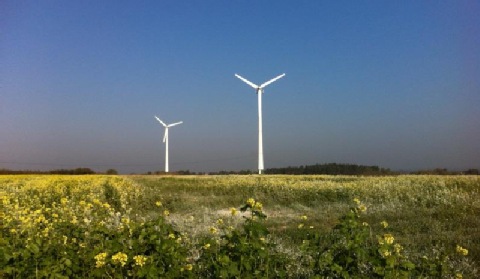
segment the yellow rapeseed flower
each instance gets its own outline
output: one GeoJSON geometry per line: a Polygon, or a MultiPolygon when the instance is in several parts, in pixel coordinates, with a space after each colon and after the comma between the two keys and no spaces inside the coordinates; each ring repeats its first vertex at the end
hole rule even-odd
{"type": "Polygon", "coordinates": [[[231,215],[234,216],[237,214],[237,209],[233,207],[231,208],[230,209],[231,215]]]}
{"type": "Polygon", "coordinates": [[[146,256],[142,255],[137,255],[133,257],[134,261],[135,261],[135,265],[140,266],[141,266],[141,267],[145,265],[147,258],[146,256]]]}
{"type": "Polygon", "coordinates": [[[395,245],[394,243],[394,248],[396,253],[399,254],[403,248],[400,244],[396,243],[395,245]]]}
{"type": "Polygon", "coordinates": [[[253,198],[249,198],[246,202],[250,207],[253,207],[255,203],[255,200],[253,198]]]}
{"type": "Polygon", "coordinates": [[[125,266],[126,263],[128,259],[128,257],[125,253],[119,252],[112,256],[112,260],[114,264],[120,264],[122,267],[125,266]]]}
{"type": "Polygon", "coordinates": [[[307,220],[307,216],[305,215],[304,215],[299,218],[302,220],[307,220]]]}
{"type": "Polygon", "coordinates": [[[465,256],[469,255],[468,254],[468,250],[464,248],[459,245],[457,245],[456,248],[457,253],[461,254],[465,256]]]}
{"type": "Polygon", "coordinates": [[[388,226],[388,223],[386,221],[382,221],[380,224],[385,228],[389,227],[388,226]]]}
{"type": "Polygon", "coordinates": [[[170,214],[169,210],[164,210],[163,215],[165,216],[169,216],[170,214]]]}
{"type": "Polygon", "coordinates": [[[105,261],[107,257],[107,253],[105,251],[104,253],[100,253],[95,256],[94,258],[96,261],[96,267],[99,268],[104,266],[106,262],[105,261]]]}
{"type": "Polygon", "coordinates": [[[393,235],[389,234],[384,234],[384,237],[385,243],[389,244],[393,244],[394,240],[394,239],[393,235]]]}
{"type": "Polygon", "coordinates": [[[217,234],[218,231],[217,228],[213,227],[210,227],[210,233],[213,234],[217,234]]]}
{"type": "Polygon", "coordinates": [[[193,269],[193,265],[192,264],[188,264],[185,266],[185,270],[190,271],[193,269]]]}
{"type": "Polygon", "coordinates": [[[162,202],[161,201],[157,201],[155,204],[157,205],[155,206],[161,207],[162,206],[162,202]]]}
{"type": "Polygon", "coordinates": [[[67,205],[65,204],[69,201],[68,200],[67,198],[61,198],[61,204],[63,205],[67,205]]]}
{"type": "Polygon", "coordinates": [[[127,217],[122,217],[121,219],[122,223],[126,224],[127,225],[131,224],[130,223],[130,219],[127,217]]]}

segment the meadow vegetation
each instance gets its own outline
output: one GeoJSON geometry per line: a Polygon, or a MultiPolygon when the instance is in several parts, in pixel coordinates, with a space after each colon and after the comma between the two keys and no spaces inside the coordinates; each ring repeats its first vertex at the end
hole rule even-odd
{"type": "Polygon", "coordinates": [[[477,176],[389,176],[384,177],[255,175],[245,176],[105,176],[0,175],[1,212],[0,247],[0,277],[9,278],[293,278],[478,278],[480,262],[480,180],[477,176]]]}

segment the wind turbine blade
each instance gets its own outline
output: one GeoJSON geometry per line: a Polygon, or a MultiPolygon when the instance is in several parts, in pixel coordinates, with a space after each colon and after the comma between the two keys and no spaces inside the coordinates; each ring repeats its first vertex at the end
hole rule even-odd
{"type": "Polygon", "coordinates": [[[181,121],[176,123],[170,124],[169,123],[168,127],[172,127],[183,123],[183,121],[181,121]]]}
{"type": "Polygon", "coordinates": [[[156,116],[154,117],[165,127],[167,127],[167,125],[161,120],[156,116]]]}
{"type": "Polygon", "coordinates": [[[165,143],[168,136],[168,128],[166,128],[165,131],[163,139],[164,144],[165,143]]]}
{"type": "Polygon", "coordinates": [[[260,87],[255,84],[251,82],[237,74],[235,74],[235,76],[249,85],[254,88],[257,89],[260,87]]]}
{"type": "Polygon", "coordinates": [[[261,85],[260,84],[260,88],[263,88],[279,79],[283,77],[284,75],[285,77],[285,73],[282,74],[266,82],[261,85]]]}

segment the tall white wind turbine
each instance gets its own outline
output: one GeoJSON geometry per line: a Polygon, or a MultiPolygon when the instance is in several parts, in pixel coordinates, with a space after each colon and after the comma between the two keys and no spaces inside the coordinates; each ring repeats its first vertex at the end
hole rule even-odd
{"type": "Polygon", "coordinates": [[[183,123],[183,121],[178,122],[171,124],[166,124],[160,119],[156,116],[154,117],[165,127],[165,131],[163,139],[163,141],[166,145],[165,160],[165,172],[168,173],[169,171],[169,166],[168,139],[168,132],[169,128],[183,123]]]}
{"type": "Polygon", "coordinates": [[[249,85],[255,89],[258,96],[258,105],[259,127],[259,135],[258,140],[259,138],[258,157],[258,166],[259,174],[263,173],[264,168],[263,149],[262,125],[262,99],[263,89],[268,85],[285,76],[285,73],[282,74],[264,83],[259,86],[251,82],[237,74],[235,74],[235,76],[249,85]]]}

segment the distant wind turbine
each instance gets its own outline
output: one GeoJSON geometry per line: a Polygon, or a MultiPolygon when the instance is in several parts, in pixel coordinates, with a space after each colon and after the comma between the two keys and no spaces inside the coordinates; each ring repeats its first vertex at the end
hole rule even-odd
{"type": "Polygon", "coordinates": [[[263,149],[262,126],[262,97],[263,89],[268,85],[285,76],[285,73],[282,74],[264,83],[259,86],[251,82],[237,74],[235,74],[235,76],[249,85],[255,89],[258,96],[258,105],[259,127],[259,135],[258,140],[259,138],[258,157],[258,166],[259,174],[263,173],[264,168],[263,149]]]}
{"type": "Polygon", "coordinates": [[[154,117],[165,127],[165,131],[163,139],[163,141],[166,145],[165,160],[165,172],[168,173],[169,171],[169,163],[168,146],[168,130],[169,128],[183,123],[183,121],[178,122],[171,124],[166,124],[160,119],[156,116],[154,117]]]}

